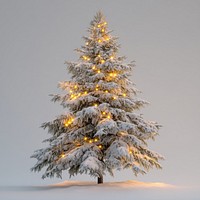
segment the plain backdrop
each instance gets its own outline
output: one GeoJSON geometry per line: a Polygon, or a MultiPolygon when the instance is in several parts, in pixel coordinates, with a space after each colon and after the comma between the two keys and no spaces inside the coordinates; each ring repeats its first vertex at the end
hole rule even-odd
{"type": "MultiPolygon", "coordinates": [[[[135,179],[142,181],[152,181],[191,186],[200,184],[200,135],[199,131],[200,121],[200,65],[200,0],[176,0],[172,1],[156,0],[72,0],[0,0],[0,185],[37,185],[55,183],[61,181],[57,179],[41,179],[42,173],[31,173],[30,169],[37,161],[29,158],[35,149],[44,147],[41,141],[50,136],[39,127],[43,122],[52,120],[58,115],[65,111],[59,104],[55,104],[50,101],[49,94],[62,92],[57,87],[57,82],[71,78],[66,70],[65,61],[76,61],[78,57],[74,50],[83,44],[82,36],[87,34],[87,29],[96,12],[100,10],[105,14],[110,29],[114,30],[113,34],[119,37],[119,42],[121,46],[120,55],[126,55],[127,61],[136,60],[136,66],[131,79],[143,93],[139,96],[150,102],[149,106],[141,110],[145,119],[158,121],[163,126],[155,142],[149,142],[150,148],[164,155],[166,160],[162,162],[163,170],[151,170],[147,175],[135,177],[131,171],[116,171],[115,177],[106,176],[105,181],[119,181],[135,179]]],[[[90,176],[83,175],[72,178],[78,180],[94,180],[90,176]]],[[[63,176],[63,180],[70,179],[66,171],[63,176]]]]}

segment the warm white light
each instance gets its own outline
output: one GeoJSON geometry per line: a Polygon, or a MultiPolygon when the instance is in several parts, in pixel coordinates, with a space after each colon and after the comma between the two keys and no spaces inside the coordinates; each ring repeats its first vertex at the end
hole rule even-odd
{"type": "Polygon", "coordinates": [[[87,140],[89,139],[86,137],[84,137],[85,142],[87,140]]]}

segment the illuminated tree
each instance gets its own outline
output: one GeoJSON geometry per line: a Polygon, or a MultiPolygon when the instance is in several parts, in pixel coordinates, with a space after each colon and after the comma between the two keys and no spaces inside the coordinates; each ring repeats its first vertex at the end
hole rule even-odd
{"type": "Polygon", "coordinates": [[[131,168],[136,176],[139,173],[144,173],[154,166],[157,168],[162,168],[158,162],[163,157],[158,154],[148,149],[146,141],[153,138],[158,134],[159,126],[156,122],[150,121],[145,121],[142,116],[135,112],[148,103],[143,100],[136,98],[138,91],[128,77],[129,77],[134,66],[134,63],[127,64],[123,62],[125,58],[117,55],[119,47],[116,41],[117,38],[111,35],[103,15],[99,12],[95,16],[88,29],[89,33],[89,37],[84,37],[85,45],[76,51],[80,54],[79,62],[66,62],[69,72],[72,76],[71,81],[66,81],[59,83],[59,87],[66,92],[62,95],[53,95],[53,102],[59,101],[64,108],[66,109],[67,113],[61,115],[54,120],[43,124],[42,127],[50,133],[51,137],[45,140],[50,146],[36,151],[31,157],[38,160],[32,171],[40,171],[44,166],[46,169],[43,178],[56,176],[61,178],[63,170],[68,170],[70,176],[85,173],[98,178],[98,183],[103,183],[103,177],[106,171],[113,175],[113,169],[120,169],[131,168]]]}

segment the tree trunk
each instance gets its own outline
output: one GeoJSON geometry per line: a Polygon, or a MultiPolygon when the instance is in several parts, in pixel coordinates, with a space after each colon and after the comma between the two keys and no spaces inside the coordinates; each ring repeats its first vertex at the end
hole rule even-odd
{"type": "Polygon", "coordinates": [[[99,175],[97,182],[98,184],[102,184],[103,182],[103,176],[101,175],[99,175]]]}

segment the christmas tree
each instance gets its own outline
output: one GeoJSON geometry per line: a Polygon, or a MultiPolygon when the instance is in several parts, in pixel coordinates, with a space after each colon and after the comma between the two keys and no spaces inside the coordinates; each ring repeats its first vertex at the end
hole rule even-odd
{"type": "Polygon", "coordinates": [[[65,93],[61,95],[53,95],[53,102],[59,101],[67,112],[59,116],[53,121],[42,124],[43,129],[47,129],[52,136],[44,141],[48,143],[48,147],[36,151],[31,157],[37,159],[37,164],[30,170],[35,171],[40,171],[44,166],[46,170],[42,177],[43,178],[56,176],[62,178],[62,171],[67,170],[71,176],[85,173],[97,178],[99,183],[103,183],[103,175],[107,172],[113,176],[113,169],[120,169],[131,168],[135,175],[139,173],[145,174],[151,167],[161,168],[158,161],[163,157],[147,148],[147,139],[153,139],[158,133],[160,126],[156,122],[144,120],[141,114],[135,114],[140,108],[147,104],[147,102],[136,97],[138,91],[130,80],[129,77],[134,66],[134,62],[128,64],[124,63],[125,57],[118,56],[118,51],[120,47],[117,43],[117,38],[111,35],[111,31],[108,30],[108,26],[102,13],[98,12],[92,21],[88,30],[90,36],[84,37],[85,43],[81,48],[76,50],[80,56],[78,62],[66,62],[69,72],[72,76],[70,81],[59,82],[59,86],[65,93]]]}

